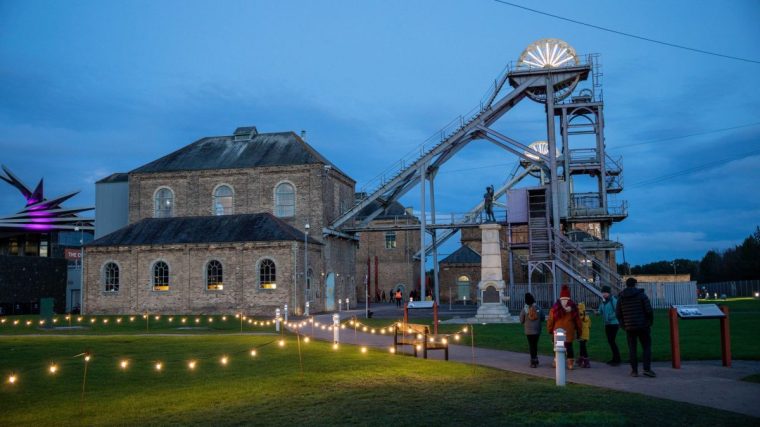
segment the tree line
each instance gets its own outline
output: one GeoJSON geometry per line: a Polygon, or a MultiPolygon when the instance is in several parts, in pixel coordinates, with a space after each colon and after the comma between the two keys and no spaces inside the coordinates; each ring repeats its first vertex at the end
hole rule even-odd
{"type": "Polygon", "coordinates": [[[709,250],[701,260],[677,259],[670,261],[663,260],[641,265],[631,266],[627,263],[618,264],[617,268],[619,274],[690,274],[693,280],[704,283],[738,280],[749,280],[760,279],[760,227],[756,227],[755,231],[751,234],[740,244],[722,251],[716,250],[709,250]]]}

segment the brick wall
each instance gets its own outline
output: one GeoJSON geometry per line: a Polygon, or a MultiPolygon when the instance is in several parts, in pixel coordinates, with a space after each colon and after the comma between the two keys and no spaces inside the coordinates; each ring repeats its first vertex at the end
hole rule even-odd
{"type": "MultiPolygon", "coordinates": [[[[419,285],[419,260],[414,260],[414,256],[420,249],[420,232],[416,230],[395,231],[396,243],[396,248],[386,248],[386,232],[361,232],[356,258],[356,270],[359,293],[358,297],[360,301],[364,301],[364,284],[365,276],[369,275],[370,287],[369,294],[372,301],[374,299],[376,287],[381,295],[384,290],[387,297],[396,286],[403,285],[405,296],[419,285]],[[375,257],[378,257],[378,284],[375,283],[375,257]],[[370,267],[368,271],[367,262],[368,257],[370,261],[370,267]]],[[[388,220],[377,220],[372,222],[372,226],[380,226],[389,224],[393,222],[388,220]]]]}

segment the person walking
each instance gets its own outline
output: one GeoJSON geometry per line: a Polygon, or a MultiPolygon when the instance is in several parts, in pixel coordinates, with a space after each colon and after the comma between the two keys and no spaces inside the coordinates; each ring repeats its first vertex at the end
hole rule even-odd
{"type": "Polygon", "coordinates": [[[565,333],[565,345],[567,357],[567,369],[570,370],[574,369],[574,355],[573,340],[580,334],[582,326],[579,315],[577,304],[570,299],[570,288],[566,285],[562,285],[559,299],[555,302],[550,311],[547,323],[547,330],[553,336],[555,329],[564,329],[565,333]]]}
{"type": "Polygon", "coordinates": [[[578,339],[580,347],[580,356],[577,363],[579,367],[586,368],[590,368],[590,359],[589,361],[587,346],[590,336],[591,318],[587,315],[586,310],[585,303],[578,303],[579,317],[581,321],[581,332],[578,339]]]}
{"type": "Polygon", "coordinates": [[[626,280],[626,288],[620,294],[618,304],[616,308],[616,315],[620,325],[626,332],[631,368],[631,376],[638,377],[637,341],[641,343],[642,349],[643,374],[648,377],[657,377],[651,369],[651,328],[653,321],[653,312],[650,301],[643,289],[636,288],[637,280],[632,277],[626,280]]]}
{"type": "Polygon", "coordinates": [[[541,330],[541,324],[544,319],[544,315],[540,307],[536,304],[534,296],[530,293],[525,293],[525,305],[519,316],[520,323],[524,325],[524,332],[528,341],[530,356],[530,368],[537,368],[539,363],[537,355],[537,348],[541,330]]]}
{"type": "Polygon", "coordinates": [[[395,294],[396,305],[397,307],[401,307],[402,297],[402,293],[400,289],[397,289],[396,293],[395,294]]]}
{"type": "Polygon", "coordinates": [[[605,334],[612,353],[612,359],[605,363],[611,366],[618,366],[621,362],[621,358],[619,349],[616,343],[616,338],[619,328],[619,323],[616,316],[616,309],[618,302],[618,298],[612,295],[610,286],[604,285],[601,289],[603,300],[599,308],[599,313],[602,317],[605,328],[605,334]]]}

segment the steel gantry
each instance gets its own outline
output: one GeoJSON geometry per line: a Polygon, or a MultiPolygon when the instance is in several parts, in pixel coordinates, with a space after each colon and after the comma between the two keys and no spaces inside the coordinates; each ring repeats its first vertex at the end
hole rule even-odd
{"type": "MultiPolygon", "coordinates": [[[[483,206],[481,201],[458,222],[439,227],[436,221],[434,181],[439,168],[474,140],[485,140],[519,157],[527,167],[519,173],[514,173],[511,179],[495,192],[497,198],[503,195],[532,171],[538,171],[545,179],[548,210],[545,224],[548,249],[540,255],[531,253],[529,269],[551,265],[553,281],[557,283],[557,268],[598,293],[599,284],[588,283],[589,272],[578,272],[567,253],[570,245],[575,258],[589,259],[593,257],[562,236],[561,218],[572,221],[572,214],[581,212],[581,205],[573,203],[572,174],[588,172],[588,166],[599,174],[600,190],[596,195],[600,214],[608,214],[607,194],[612,185],[622,182],[615,173],[615,168],[608,168],[608,156],[604,153],[603,121],[601,111],[601,97],[593,93],[597,88],[597,74],[591,75],[596,56],[578,56],[571,46],[558,39],[545,39],[534,43],[524,51],[517,62],[509,65],[477,107],[454,121],[359,190],[360,197],[352,207],[343,213],[322,231],[327,234],[345,235],[364,230],[372,230],[370,222],[416,185],[420,185],[420,248],[420,258],[421,296],[425,296],[425,255],[431,252],[437,269],[437,248],[460,228],[476,225],[483,206]],[[546,151],[537,150],[494,129],[493,125],[519,103],[527,98],[546,105],[546,151]],[[569,147],[569,137],[578,132],[589,132],[596,135],[596,148],[583,164],[569,147]],[[586,80],[593,75],[592,93],[565,103],[561,102],[571,96],[578,83],[586,80]],[[370,204],[376,204],[377,208],[357,222],[353,219],[370,204]],[[560,194],[570,197],[570,213],[560,203],[560,194]],[[560,145],[557,144],[556,127],[558,115],[560,119],[560,145]],[[589,115],[593,116],[590,123],[574,123],[589,115]],[[428,198],[430,202],[431,224],[426,220],[428,198]],[[425,240],[428,233],[432,234],[432,242],[427,245],[425,240]],[[438,228],[448,228],[440,234],[438,228]]],[[[610,276],[606,282],[618,285],[619,278],[610,276]]],[[[438,300],[438,277],[435,273],[435,296],[438,300]]],[[[605,269],[595,266],[593,271],[605,269]]]]}

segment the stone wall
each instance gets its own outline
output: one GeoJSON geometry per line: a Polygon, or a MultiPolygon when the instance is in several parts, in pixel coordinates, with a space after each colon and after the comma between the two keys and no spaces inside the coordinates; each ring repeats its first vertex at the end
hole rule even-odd
{"type": "MultiPolygon", "coordinates": [[[[374,300],[376,288],[381,295],[384,290],[387,297],[398,285],[403,285],[405,297],[419,285],[420,265],[419,260],[414,260],[414,256],[420,249],[420,230],[395,231],[396,239],[396,248],[386,248],[386,232],[361,232],[356,258],[356,270],[359,301],[364,301],[364,283],[365,277],[369,277],[370,288],[369,293],[371,300],[374,300]],[[378,260],[377,267],[377,283],[375,283],[375,256],[378,260]],[[367,264],[367,259],[371,260],[369,270],[367,264]]],[[[394,221],[379,220],[371,222],[373,226],[387,225],[394,221]]]]}

